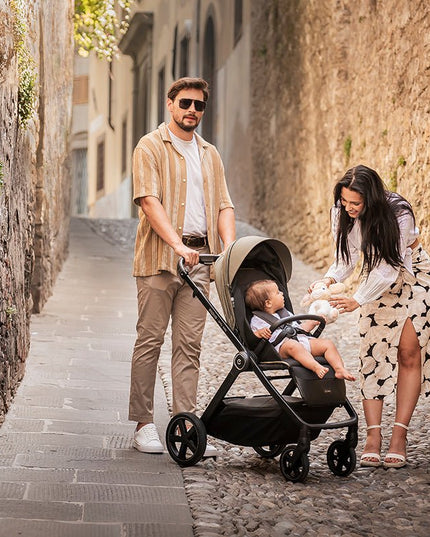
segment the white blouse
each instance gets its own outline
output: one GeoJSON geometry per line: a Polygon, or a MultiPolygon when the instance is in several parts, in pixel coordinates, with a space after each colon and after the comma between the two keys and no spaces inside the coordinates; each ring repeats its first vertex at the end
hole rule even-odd
{"type": "MultiPolygon", "coordinates": [[[[396,280],[401,267],[393,267],[382,260],[374,269],[369,272],[368,277],[363,278],[353,297],[360,305],[374,300],[380,297],[396,280]]],[[[350,261],[347,265],[342,259],[333,263],[325,274],[325,277],[331,277],[338,281],[344,281],[347,277],[351,275],[361,255],[361,244],[362,240],[360,219],[356,218],[353,227],[348,235],[348,243],[350,254],[350,261]]],[[[412,249],[409,247],[419,235],[419,230],[415,227],[413,216],[409,211],[405,211],[398,218],[400,233],[400,254],[403,260],[403,267],[412,274],[412,249]]],[[[333,207],[332,212],[332,231],[334,239],[336,240],[339,223],[340,211],[340,207],[333,207]]]]}

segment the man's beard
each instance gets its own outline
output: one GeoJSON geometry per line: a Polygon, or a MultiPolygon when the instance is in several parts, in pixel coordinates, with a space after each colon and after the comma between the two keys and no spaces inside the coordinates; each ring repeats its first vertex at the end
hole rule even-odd
{"type": "Polygon", "coordinates": [[[186,132],[190,132],[194,131],[197,127],[199,123],[197,119],[196,122],[194,125],[187,125],[182,122],[175,119],[174,120],[175,122],[178,126],[180,128],[186,132]]]}

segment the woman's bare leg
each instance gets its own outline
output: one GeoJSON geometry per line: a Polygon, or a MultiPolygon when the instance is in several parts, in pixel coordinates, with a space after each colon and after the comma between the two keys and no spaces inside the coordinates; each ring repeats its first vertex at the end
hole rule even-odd
{"type": "MultiPolygon", "coordinates": [[[[378,399],[366,399],[362,400],[367,429],[366,443],[363,449],[363,454],[370,453],[380,453],[382,440],[381,429],[382,428],[373,426],[380,426],[382,418],[383,401],[378,399]]],[[[365,461],[378,463],[378,461],[375,457],[364,457],[365,461]]]]}
{"type": "MultiPolygon", "coordinates": [[[[407,427],[414,411],[420,394],[421,384],[421,352],[417,336],[411,320],[407,319],[403,328],[398,350],[398,373],[396,399],[396,407],[395,422],[401,423],[407,427]]],[[[400,426],[393,427],[389,450],[390,453],[396,453],[406,456],[406,440],[407,430],[400,426]]],[[[396,459],[390,457],[386,462],[396,462],[396,459]]]]}

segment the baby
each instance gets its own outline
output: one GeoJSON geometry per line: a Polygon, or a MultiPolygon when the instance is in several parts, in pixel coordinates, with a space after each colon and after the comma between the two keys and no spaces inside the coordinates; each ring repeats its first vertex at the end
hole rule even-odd
{"type": "MultiPolygon", "coordinates": [[[[298,334],[297,339],[284,338],[275,348],[283,359],[291,357],[307,368],[314,371],[320,379],[328,372],[328,368],[320,364],[315,360],[314,356],[323,356],[333,368],[336,378],[354,381],[355,377],[345,369],[342,359],[333,342],[327,339],[317,338],[303,334],[298,334]]],[[[246,291],[245,298],[246,305],[253,311],[263,311],[280,318],[278,311],[284,308],[284,295],[279,289],[275,281],[269,280],[259,280],[250,284],[246,291]]],[[[256,315],[253,315],[250,325],[256,337],[267,339],[271,342],[275,341],[281,330],[277,329],[272,335],[270,328],[270,324],[256,315]]],[[[318,321],[307,320],[300,324],[296,322],[291,323],[292,326],[299,327],[308,332],[318,325],[318,321]]]]}

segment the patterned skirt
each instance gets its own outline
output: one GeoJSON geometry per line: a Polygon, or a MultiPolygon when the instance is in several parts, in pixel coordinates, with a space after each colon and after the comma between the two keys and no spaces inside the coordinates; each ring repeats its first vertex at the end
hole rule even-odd
{"type": "Polygon", "coordinates": [[[395,391],[397,380],[397,354],[399,341],[405,321],[410,317],[416,331],[421,349],[422,373],[422,393],[430,396],[430,257],[420,244],[412,250],[413,274],[402,268],[395,283],[378,299],[363,305],[360,310],[359,330],[360,334],[360,382],[361,392],[364,399],[382,399],[395,391]]]}

